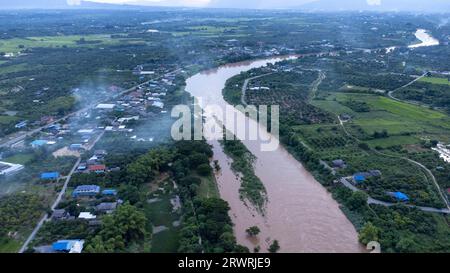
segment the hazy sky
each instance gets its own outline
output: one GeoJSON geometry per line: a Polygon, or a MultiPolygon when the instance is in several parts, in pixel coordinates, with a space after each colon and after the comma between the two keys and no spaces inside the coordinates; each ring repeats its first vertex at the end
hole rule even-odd
{"type": "MultiPolygon", "coordinates": [[[[314,0],[89,0],[87,1],[106,3],[113,3],[118,4],[125,3],[140,4],[144,3],[150,5],[184,6],[203,7],[211,6],[220,7],[235,7],[249,6],[257,8],[276,8],[291,7],[300,5],[306,3],[316,1],[314,0]]],[[[81,0],[68,0],[68,3],[75,4],[81,0]]],[[[376,0],[367,0],[370,1],[378,1],[376,0]]]]}
{"type": "MultiPolygon", "coordinates": [[[[430,12],[450,12],[450,0],[83,0],[85,1],[118,4],[125,4],[159,6],[211,7],[216,8],[250,8],[254,9],[301,8],[312,10],[338,11],[343,10],[361,10],[384,11],[407,11],[430,12]]],[[[3,8],[58,8],[65,7],[65,2],[75,6],[84,1],[82,0],[0,0],[0,10],[3,8]]]]}

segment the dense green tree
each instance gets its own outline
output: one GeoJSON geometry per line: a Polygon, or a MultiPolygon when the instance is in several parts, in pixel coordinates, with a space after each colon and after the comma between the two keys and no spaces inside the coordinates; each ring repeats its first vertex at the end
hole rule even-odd
{"type": "Polygon", "coordinates": [[[367,222],[360,231],[359,234],[359,240],[362,244],[366,245],[370,242],[373,241],[379,241],[379,234],[380,230],[370,222],[367,222]]]}
{"type": "Polygon", "coordinates": [[[270,246],[268,250],[270,253],[274,253],[278,252],[280,248],[279,243],[277,240],[274,240],[272,244],[270,246]]]}
{"type": "Polygon", "coordinates": [[[202,164],[198,166],[197,169],[198,174],[200,174],[202,176],[207,176],[211,175],[212,171],[211,166],[208,164],[202,164]]]}
{"type": "Polygon", "coordinates": [[[362,207],[367,205],[368,196],[365,192],[361,191],[355,191],[357,192],[353,192],[349,199],[348,199],[346,203],[349,208],[352,209],[356,210],[362,207]]]}
{"type": "Polygon", "coordinates": [[[248,236],[252,237],[257,236],[260,232],[260,231],[259,227],[255,226],[251,226],[253,227],[248,227],[250,228],[246,229],[246,234],[247,232],[248,236]]]}
{"type": "Polygon", "coordinates": [[[86,251],[97,252],[117,252],[124,251],[127,246],[134,242],[142,241],[147,236],[146,227],[147,220],[143,212],[128,203],[125,203],[117,208],[117,210],[111,215],[106,216],[103,218],[102,229],[87,246],[86,251]]]}

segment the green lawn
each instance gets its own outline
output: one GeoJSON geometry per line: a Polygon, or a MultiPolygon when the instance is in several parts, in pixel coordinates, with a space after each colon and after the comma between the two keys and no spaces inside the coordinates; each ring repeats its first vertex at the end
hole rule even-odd
{"type": "Polygon", "coordinates": [[[419,81],[424,82],[435,84],[448,85],[450,85],[450,82],[448,78],[432,77],[424,77],[419,80],[419,81]]]}
{"type": "Polygon", "coordinates": [[[198,189],[198,196],[208,198],[219,198],[220,196],[215,179],[213,176],[207,177],[198,177],[201,179],[201,183],[198,189]]]}
{"type": "Polygon", "coordinates": [[[156,253],[173,253],[177,252],[178,246],[178,235],[179,227],[174,227],[173,222],[180,219],[180,215],[173,212],[173,208],[169,200],[175,195],[168,193],[164,194],[159,191],[156,193],[152,194],[150,198],[158,198],[159,201],[150,203],[145,205],[145,213],[147,218],[151,223],[155,227],[160,226],[164,226],[168,229],[153,235],[151,245],[151,252],[156,253]]]}
{"type": "Polygon", "coordinates": [[[3,159],[3,161],[16,164],[20,164],[25,165],[32,160],[33,160],[34,156],[33,154],[16,154],[16,155],[3,159]]]}
{"type": "Polygon", "coordinates": [[[17,252],[20,248],[21,247],[21,243],[15,240],[9,240],[8,242],[0,244],[0,253],[17,253],[17,252]]]}
{"type": "Polygon", "coordinates": [[[83,38],[88,42],[91,41],[101,41],[101,44],[111,44],[117,42],[109,35],[97,34],[95,35],[85,35],[81,36],[77,35],[51,36],[30,37],[26,38],[19,38],[0,40],[0,52],[13,53],[17,53],[27,48],[46,47],[78,46],[80,46],[75,42],[83,38]],[[20,48],[21,45],[25,48],[20,48]]]}
{"type": "Polygon", "coordinates": [[[412,136],[391,136],[387,138],[377,139],[366,141],[372,148],[378,147],[387,148],[392,146],[401,145],[417,144],[420,140],[416,137],[412,136]]]}
{"type": "Polygon", "coordinates": [[[179,241],[178,230],[174,229],[168,229],[152,236],[152,243],[151,252],[154,253],[176,253],[178,250],[179,245],[179,241]]]}
{"type": "Polygon", "coordinates": [[[338,93],[333,93],[325,100],[317,100],[312,103],[321,108],[336,114],[341,114],[345,113],[350,114],[353,118],[352,123],[361,127],[369,135],[376,131],[387,130],[390,135],[398,135],[404,133],[410,133],[427,136],[435,136],[443,139],[443,141],[449,138],[450,124],[450,117],[444,113],[423,107],[396,101],[386,97],[370,94],[338,93]],[[350,99],[367,103],[370,108],[370,112],[363,112],[357,113],[342,104],[350,99]]]}
{"type": "Polygon", "coordinates": [[[7,125],[13,122],[15,122],[19,120],[19,118],[12,116],[0,116],[0,125],[7,125]]]}

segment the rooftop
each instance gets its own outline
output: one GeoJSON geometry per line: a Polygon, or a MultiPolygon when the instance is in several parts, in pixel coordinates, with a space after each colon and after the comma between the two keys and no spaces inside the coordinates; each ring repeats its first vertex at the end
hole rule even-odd
{"type": "Polygon", "coordinates": [[[41,174],[41,179],[55,179],[59,178],[60,174],[57,172],[46,172],[41,174]]]}

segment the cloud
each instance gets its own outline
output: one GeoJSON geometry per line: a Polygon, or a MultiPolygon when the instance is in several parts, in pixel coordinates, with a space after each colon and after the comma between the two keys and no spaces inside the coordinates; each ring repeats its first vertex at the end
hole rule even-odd
{"type": "Polygon", "coordinates": [[[81,4],[81,0],[67,0],[67,4],[71,6],[76,6],[81,4]]]}
{"type": "Polygon", "coordinates": [[[181,6],[204,7],[236,8],[276,8],[297,7],[303,4],[311,2],[318,1],[319,0],[85,0],[87,1],[104,3],[123,4],[140,4],[147,5],[170,6],[181,6]]]}
{"type": "Polygon", "coordinates": [[[381,1],[382,0],[366,0],[368,5],[373,6],[380,6],[382,4],[381,1]]]}
{"type": "Polygon", "coordinates": [[[174,6],[184,6],[203,7],[209,5],[212,0],[88,0],[86,1],[101,3],[122,4],[136,4],[153,5],[174,6]]]}

